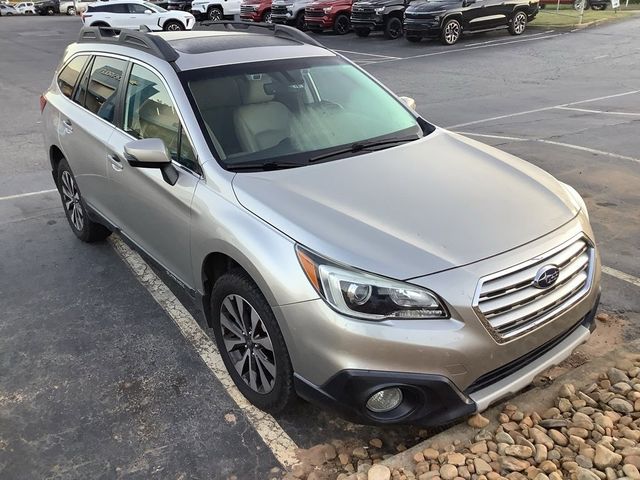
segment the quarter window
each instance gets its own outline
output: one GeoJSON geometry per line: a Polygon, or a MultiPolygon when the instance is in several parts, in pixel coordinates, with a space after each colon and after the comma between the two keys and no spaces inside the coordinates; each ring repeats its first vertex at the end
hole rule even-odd
{"type": "Polygon", "coordinates": [[[106,57],[97,56],[94,60],[89,78],[84,102],[80,98],[80,103],[91,112],[112,123],[114,122],[115,110],[117,102],[117,94],[119,84],[126,67],[127,62],[123,60],[106,57]]]}
{"type": "Polygon", "coordinates": [[[137,138],[158,138],[162,139],[173,159],[191,169],[197,172],[198,168],[192,147],[182,127],[173,102],[166,88],[157,75],[147,69],[136,64],[133,66],[127,87],[125,102],[124,128],[126,132],[137,138]]]}
{"type": "Polygon", "coordinates": [[[75,86],[86,62],[88,57],[84,55],[78,56],[73,59],[63,68],[58,77],[58,84],[61,91],[66,97],[71,98],[75,86]]]}

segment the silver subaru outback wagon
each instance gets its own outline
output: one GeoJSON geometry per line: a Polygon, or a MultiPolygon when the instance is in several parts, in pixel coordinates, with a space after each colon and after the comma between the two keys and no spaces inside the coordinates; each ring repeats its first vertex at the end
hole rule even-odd
{"type": "Polygon", "coordinates": [[[71,229],[83,242],[99,241],[115,230],[199,298],[227,369],[241,392],[258,407],[276,413],[298,396],[339,411],[345,417],[360,423],[443,424],[476,412],[528,385],[537,373],[565,358],[590,335],[599,298],[600,263],[584,202],[574,189],[518,158],[432,125],[362,69],[301,33],[283,26],[244,27],[222,22],[190,32],[148,33],[122,30],[119,35],[96,28],[83,28],[78,41],[68,47],[51,85],[41,99],[46,149],[71,229]]]}

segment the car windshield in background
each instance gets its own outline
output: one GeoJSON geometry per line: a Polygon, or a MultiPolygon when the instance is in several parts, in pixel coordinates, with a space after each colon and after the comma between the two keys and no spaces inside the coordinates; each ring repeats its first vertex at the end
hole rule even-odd
{"type": "Polygon", "coordinates": [[[186,88],[192,95],[195,110],[199,113],[201,124],[215,154],[223,166],[231,170],[285,168],[300,166],[319,160],[329,161],[345,156],[394,146],[419,138],[432,130],[423,128],[409,110],[381,87],[352,65],[335,58],[313,58],[265,62],[184,72],[182,78],[186,88]]]}
{"type": "Polygon", "coordinates": [[[151,10],[155,12],[167,12],[167,10],[159,6],[152,3],[147,2],[143,2],[144,6],[151,10]]]}

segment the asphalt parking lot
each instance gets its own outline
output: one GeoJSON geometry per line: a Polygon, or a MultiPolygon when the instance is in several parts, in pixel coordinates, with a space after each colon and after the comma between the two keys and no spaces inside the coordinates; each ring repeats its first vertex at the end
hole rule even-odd
{"type": "MultiPolygon", "coordinates": [[[[66,45],[75,39],[81,20],[73,17],[0,19],[0,269],[0,478],[267,478],[271,469],[291,462],[295,446],[304,448],[333,438],[364,443],[377,436],[390,448],[416,440],[418,428],[376,428],[353,425],[303,402],[274,421],[241,402],[219,372],[210,344],[192,327],[202,320],[192,304],[168,279],[158,278],[115,241],[93,246],[79,243],[68,229],[40,140],[38,97],[51,81],[52,73],[66,45]]],[[[640,17],[622,22],[576,31],[530,29],[522,38],[496,33],[467,37],[451,49],[426,40],[418,45],[372,37],[315,35],[322,42],[358,63],[398,93],[416,98],[419,111],[434,123],[500,148],[536,164],[577,189],[586,200],[600,248],[604,267],[602,309],[625,318],[624,340],[640,338],[640,17]]]]}

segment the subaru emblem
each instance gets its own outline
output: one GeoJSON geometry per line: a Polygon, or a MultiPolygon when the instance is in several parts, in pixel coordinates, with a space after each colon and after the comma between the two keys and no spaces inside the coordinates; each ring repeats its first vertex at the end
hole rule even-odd
{"type": "Polygon", "coordinates": [[[545,289],[551,287],[557,280],[559,276],[560,272],[559,268],[554,265],[545,265],[538,270],[533,281],[533,286],[540,289],[545,289]]]}

